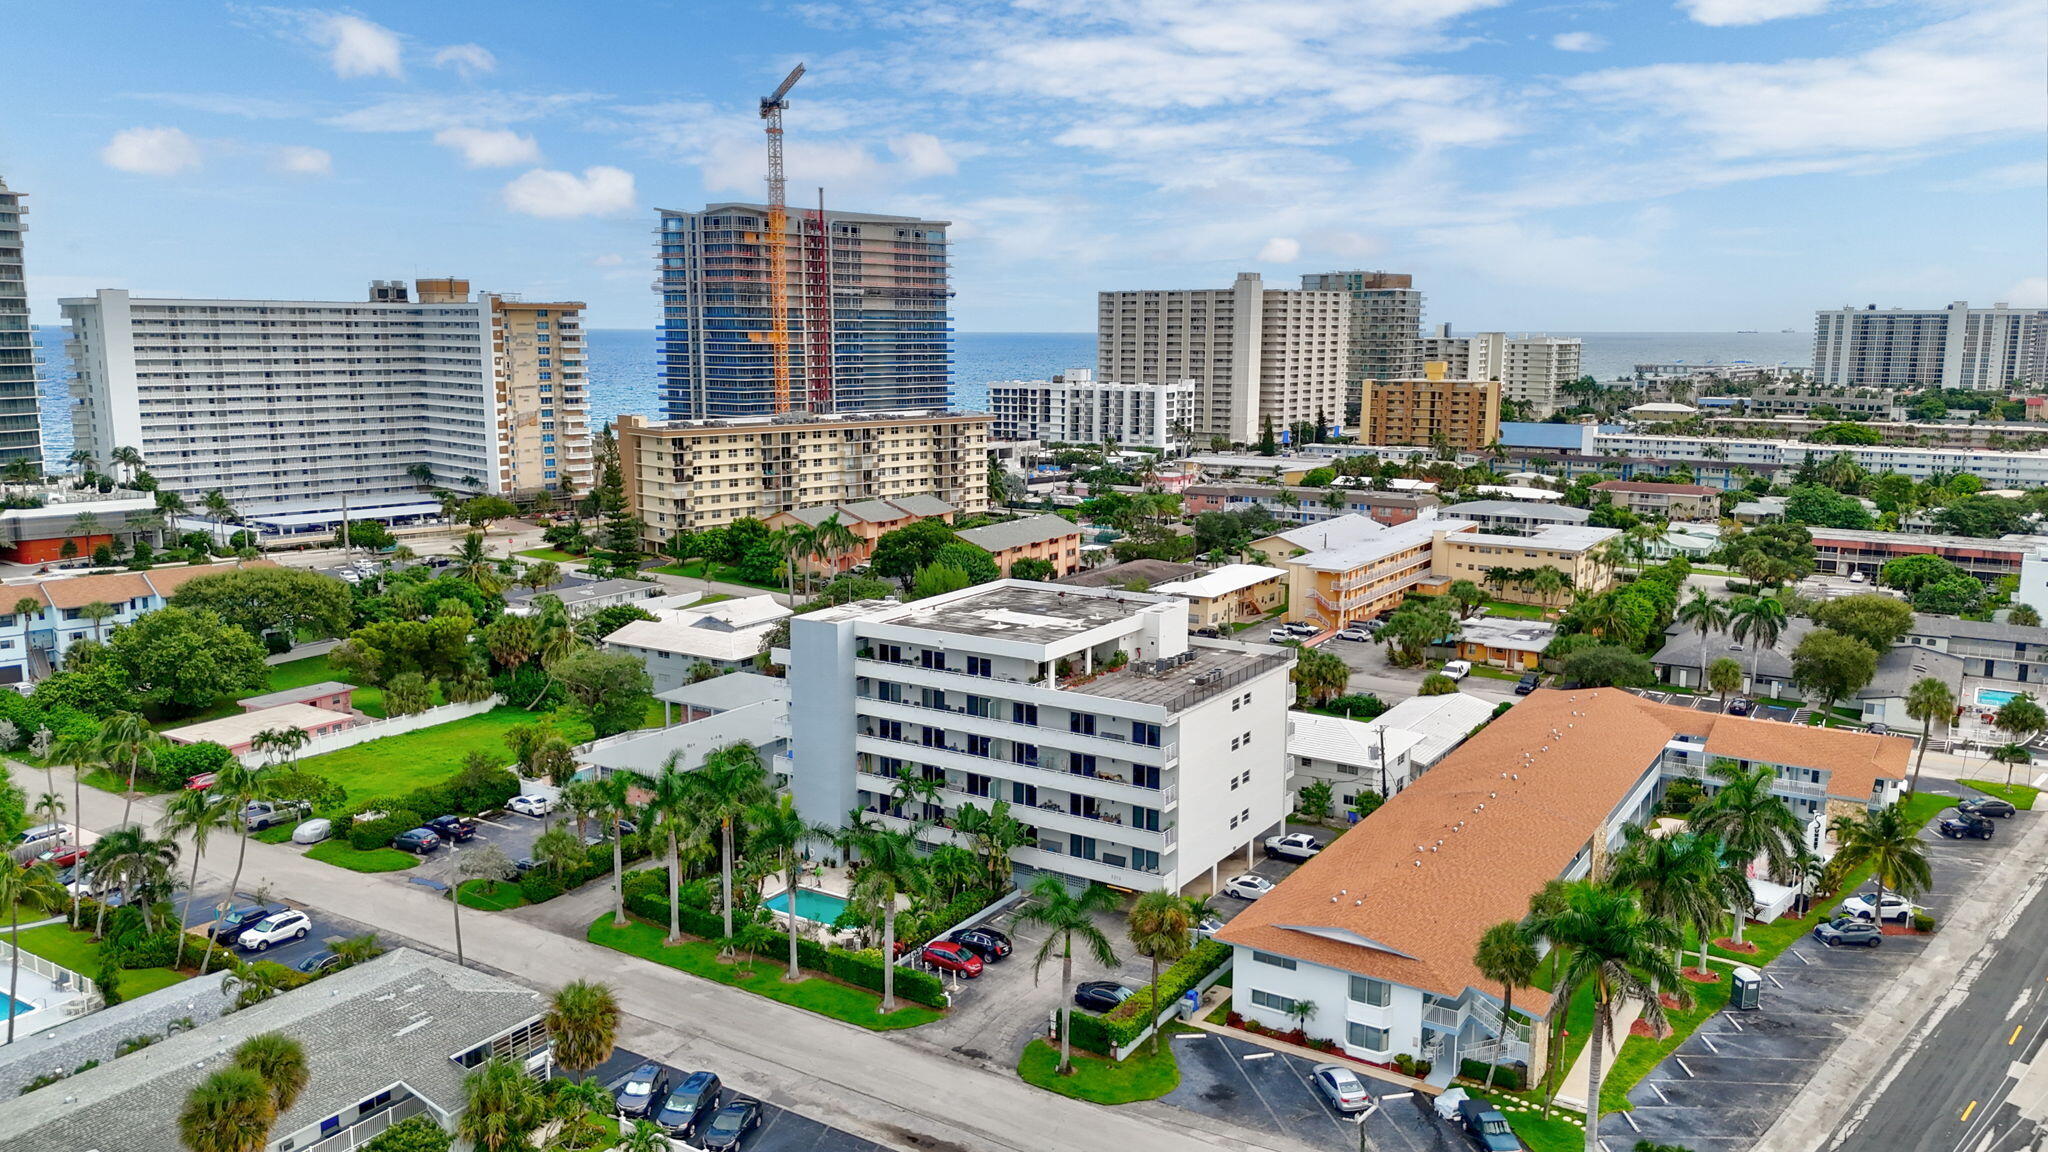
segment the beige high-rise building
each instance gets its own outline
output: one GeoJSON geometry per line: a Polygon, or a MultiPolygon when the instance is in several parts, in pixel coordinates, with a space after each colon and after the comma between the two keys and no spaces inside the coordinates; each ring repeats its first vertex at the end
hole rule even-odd
{"type": "Polygon", "coordinates": [[[1451,336],[1448,323],[1421,341],[1424,361],[1443,361],[1447,378],[1457,380],[1499,380],[1503,399],[1529,404],[1534,419],[1546,418],[1560,407],[1563,387],[1581,377],[1582,341],[1575,337],[1484,332],[1464,337],[1451,336]]]}
{"type": "Polygon", "coordinates": [[[1099,297],[1097,379],[1127,381],[1193,381],[1197,387],[1192,422],[1198,436],[1223,436],[1240,445],[1256,441],[1269,421],[1277,437],[1299,422],[1333,424],[1344,419],[1353,302],[1345,292],[1267,288],[1257,273],[1241,273],[1229,289],[1100,292],[1099,297]]]}
{"type": "Polygon", "coordinates": [[[987,510],[987,443],[991,417],[981,414],[910,412],[651,423],[636,415],[622,415],[614,428],[630,510],[644,525],[646,542],[655,547],[678,533],[724,526],[745,516],[763,520],[794,508],[921,495],[935,495],[964,516],[987,510]]]}
{"type": "Polygon", "coordinates": [[[1501,386],[1497,380],[1452,380],[1443,361],[1425,362],[1425,379],[1365,382],[1363,393],[1363,422],[1360,437],[1364,444],[1445,446],[1462,451],[1479,451],[1499,438],[1501,386]]]}

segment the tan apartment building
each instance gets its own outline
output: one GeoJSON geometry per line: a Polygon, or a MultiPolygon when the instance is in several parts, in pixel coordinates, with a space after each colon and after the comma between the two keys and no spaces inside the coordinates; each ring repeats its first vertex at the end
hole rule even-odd
{"type": "Polygon", "coordinates": [[[679,532],[723,526],[746,516],[764,520],[801,507],[930,495],[968,516],[987,509],[987,415],[938,412],[909,412],[650,423],[640,416],[622,415],[615,428],[631,513],[642,521],[647,542],[655,546],[679,532]]]}
{"type": "Polygon", "coordinates": [[[1227,627],[1246,624],[1262,619],[1286,605],[1288,575],[1285,569],[1263,565],[1228,564],[1194,577],[1153,586],[1152,592],[1185,600],[1188,604],[1189,626],[1194,629],[1218,632],[1227,627]]]}
{"type": "Polygon", "coordinates": [[[921,495],[799,508],[780,513],[764,521],[770,529],[782,530],[801,524],[814,529],[827,520],[836,517],[837,523],[849,531],[856,541],[851,547],[828,556],[816,555],[804,559],[804,565],[814,572],[839,573],[868,561],[880,536],[923,519],[936,518],[950,525],[954,519],[953,506],[933,496],[921,495]]]}
{"type": "Polygon", "coordinates": [[[1622,534],[1617,529],[1574,526],[1549,526],[1530,536],[1496,535],[1479,531],[1468,522],[1468,529],[1440,536],[1432,568],[1433,574],[1447,581],[1472,580],[1505,601],[1559,607],[1565,601],[1561,593],[1547,602],[1523,581],[1511,578],[1488,582],[1488,573],[1508,568],[1518,573],[1551,567],[1569,580],[1571,588],[1581,597],[1601,594],[1613,584],[1614,569],[1600,558],[1601,544],[1622,534]]]}
{"type": "Polygon", "coordinates": [[[1683,521],[1719,519],[1720,511],[1720,490],[1707,486],[1683,484],[1666,484],[1632,481],[1606,481],[1593,485],[1593,490],[1608,494],[1611,501],[1642,517],[1683,521]]]}
{"type": "Polygon", "coordinates": [[[1376,445],[1446,446],[1461,451],[1480,451],[1499,439],[1501,384],[1494,380],[1452,380],[1442,360],[1425,363],[1425,379],[1365,382],[1363,390],[1361,442],[1376,445]]]}
{"type": "MultiPolygon", "coordinates": [[[[477,302],[488,304],[497,421],[499,489],[511,494],[563,488],[579,493],[590,489],[594,470],[588,422],[587,358],[581,319],[581,301],[534,302],[502,294],[480,293],[477,302]]],[[[464,278],[417,279],[416,292],[421,304],[457,303],[469,300],[470,282],[464,278]]]]}
{"type": "Polygon", "coordinates": [[[959,538],[990,553],[1002,574],[1008,577],[1015,562],[1026,559],[1042,560],[1052,565],[1054,579],[1070,575],[1080,568],[1080,529],[1076,524],[1060,516],[1048,513],[958,532],[959,538]]]}
{"type": "Polygon", "coordinates": [[[1481,583],[1501,599],[1536,604],[1541,599],[1522,582],[1511,578],[1487,584],[1489,570],[1531,571],[1547,567],[1556,569],[1582,594],[1598,594],[1612,585],[1614,571],[1599,559],[1598,546],[1621,533],[1613,529],[1552,526],[1526,537],[1485,534],[1474,521],[1444,518],[1421,519],[1371,532],[1369,524],[1355,524],[1356,530],[1325,536],[1326,545],[1288,555],[1278,546],[1289,541],[1298,544],[1311,532],[1342,528],[1364,517],[1349,517],[1344,520],[1297,530],[1264,541],[1277,549],[1266,553],[1288,571],[1289,619],[1336,627],[1391,612],[1411,591],[1437,595],[1458,579],[1481,583]]]}
{"type": "Polygon", "coordinates": [[[1101,292],[1098,305],[1097,379],[1120,381],[1192,381],[1196,386],[1189,418],[1197,435],[1246,444],[1256,441],[1269,420],[1277,436],[1296,423],[1343,420],[1351,349],[1352,300],[1345,292],[1267,288],[1257,273],[1240,273],[1232,288],[1218,289],[1101,292]]]}

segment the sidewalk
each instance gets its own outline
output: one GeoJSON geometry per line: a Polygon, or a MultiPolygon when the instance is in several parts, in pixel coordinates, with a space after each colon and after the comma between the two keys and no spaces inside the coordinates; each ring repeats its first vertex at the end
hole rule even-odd
{"type": "MultiPolygon", "coordinates": [[[[1589,1036],[1587,1045],[1581,1048],[1578,1056],[1561,1083],[1555,1097],[1556,1103],[1581,1112],[1586,1111],[1590,1074],[1591,1045],[1589,1036]]],[[[1604,1071],[1611,1071],[1620,1048],[1629,1038],[1630,1030],[1640,1014],[1641,1004],[1632,998],[1623,1000],[1615,1011],[1612,1036],[1603,1038],[1602,1051],[1604,1071]]]]}

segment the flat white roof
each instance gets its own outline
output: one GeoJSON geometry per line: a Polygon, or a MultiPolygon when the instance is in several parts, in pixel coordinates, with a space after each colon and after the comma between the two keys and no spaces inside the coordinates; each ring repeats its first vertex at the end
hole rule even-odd
{"type": "Polygon", "coordinates": [[[1274,534],[1294,546],[1313,552],[1349,547],[1380,536],[1389,531],[1388,526],[1363,513],[1352,513],[1285,530],[1274,534]]]}
{"type": "MultiPolygon", "coordinates": [[[[1305,758],[1378,770],[1381,743],[1380,732],[1385,728],[1384,745],[1389,764],[1396,762],[1424,740],[1421,734],[1367,722],[1346,719],[1308,711],[1291,711],[1287,753],[1292,758],[1305,758]]],[[[1377,789],[1377,780],[1370,780],[1369,785],[1377,789]]]]}
{"type": "Polygon", "coordinates": [[[1151,589],[1154,593],[1204,599],[1224,595],[1287,575],[1284,569],[1252,564],[1229,564],[1197,577],[1156,586],[1151,589]]]}
{"type": "Polygon", "coordinates": [[[251,740],[259,733],[275,729],[296,728],[305,730],[349,719],[348,715],[302,703],[286,703],[168,730],[163,733],[166,738],[185,743],[209,741],[231,747],[251,740]]]}
{"type": "MultiPolygon", "coordinates": [[[[1296,558],[1291,562],[1319,570],[1347,571],[1428,541],[1439,531],[1461,533],[1478,526],[1473,522],[1459,519],[1419,519],[1386,529],[1383,533],[1362,542],[1315,552],[1296,558]]],[[[1520,541],[1525,538],[1504,538],[1520,541]]]]}
{"type": "Polygon", "coordinates": [[[1371,723],[1418,734],[1421,738],[1411,757],[1419,766],[1430,766],[1448,754],[1493,713],[1495,703],[1460,692],[1430,697],[1413,697],[1396,705],[1371,723]]]}

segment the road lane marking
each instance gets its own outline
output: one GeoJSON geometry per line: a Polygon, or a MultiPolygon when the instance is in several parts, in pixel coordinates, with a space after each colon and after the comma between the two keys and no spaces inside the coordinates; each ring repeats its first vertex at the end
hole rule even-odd
{"type": "Polygon", "coordinates": [[[2016,1025],[2008,1041],[2008,1046],[2015,1044],[2021,1033],[2025,1025],[2016,1025]]]}
{"type": "Polygon", "coordinates": [[[1959,1119],[1964,1122],[1967,1122],[1978,1106],[1978,1101],[1973,1099],[1965,1108],[1960,1115],[1959,1119]]]}

